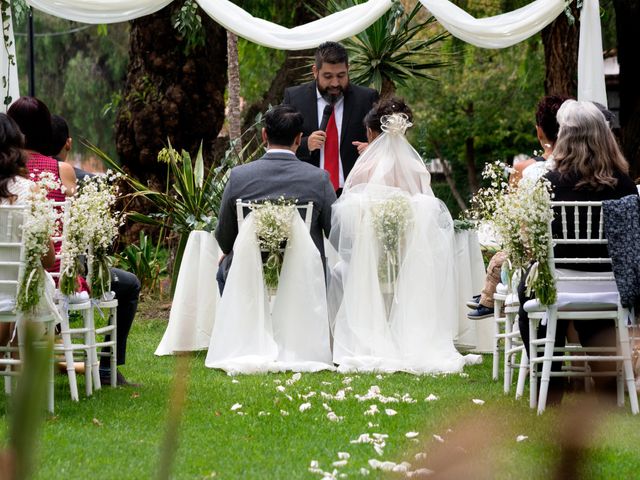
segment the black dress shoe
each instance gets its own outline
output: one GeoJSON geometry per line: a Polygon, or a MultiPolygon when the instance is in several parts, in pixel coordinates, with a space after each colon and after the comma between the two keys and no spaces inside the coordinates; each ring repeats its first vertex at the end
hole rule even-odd
{"type": "Polygon", "coordinates": [[[466,306],[471,309],[476,309],[480,306],[479,301],[480,303],[480,295],[475,295],[477,296],[473,296],[471,301],[466,302],[466,306]]]}
{"type": "Polygon", "coordinates": [[[491,317],[493,317],[494,313],[494,309],[485,306],[480,304],[476,309],[468,313],[467,316],[470,320],[479,320],[491,317]]]}
{"type": "MultiPolygon", "coordinates": [[[[141,386],[141,384],[137,383],[130,382],[117,370],[116,381],[116,386],[123,386],[136,388],[141,386]]],[[[111,375],[110,371],[103,373],[101,370],[100,375],[101,386],[111,386],[111,375]]]]}

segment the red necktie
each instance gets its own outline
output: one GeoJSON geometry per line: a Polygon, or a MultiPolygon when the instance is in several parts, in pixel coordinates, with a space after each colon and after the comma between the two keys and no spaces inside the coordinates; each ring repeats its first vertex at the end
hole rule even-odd
{"type": "Polygon", "coordinates": [[[327,125],[326,132],[326,138],[324,148],[324,168],[329,173],[330,179],[334,187],[334,191],[340,187],[339,182],[339,156],[338,135],[335,117],[335,109],[334,109],[327,125]]]}

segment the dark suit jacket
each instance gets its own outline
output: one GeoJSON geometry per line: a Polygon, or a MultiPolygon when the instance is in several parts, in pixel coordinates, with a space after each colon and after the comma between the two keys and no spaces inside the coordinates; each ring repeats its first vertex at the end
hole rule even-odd
{"type": "MultiPolygon", "coordinates": [[[[344,95],[344,106],[342,124],[340,135],[340,153],[345,180],[358,158],[357,148],[352,145],[353,141],[367,142],[366,129],[363,123],[364,118],[378,99],[378,94],[375,90],[351,84],[344,95]]],[[[302,143],[297,153],[300,159],[319,168],[320,159],[319,150],[309,152],[307,144],[308,136],[313,132],[318,130],[318,116],[316,82],[312,81],[302,85],[285,89],[284,103],[295,107],[303,114],[304,119],[302,143]]]]}
{"type": "Polygon", "coordinates": [[[238,233],[236,210],[236,200],[255,201],[283,197],[297,200],[300,205],[312,201],[314,205],[310,233],[315,244],[324,260],[324,248],[323,237],[328,236],[331,226],[331,206],[336,198],[328,173],[301,161],[293,155],[267,152],[263,157],[250,163],[233,168],[224,191],[215,235],[220,247],[225,254],[230,253],[238,233]]]}

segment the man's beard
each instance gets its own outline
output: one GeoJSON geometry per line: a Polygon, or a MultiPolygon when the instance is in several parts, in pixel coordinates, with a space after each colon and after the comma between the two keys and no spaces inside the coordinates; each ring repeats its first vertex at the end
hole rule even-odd
{"type": "Polygon", "coordinates": [[[322,97],[330,104],[334,104],[344,95],[344,90],[342,86],[338,86],[337,89],[340,91],[337,93],[329,93],[328,88],[322,88],[316,80],[317,88],[322,97]]]}

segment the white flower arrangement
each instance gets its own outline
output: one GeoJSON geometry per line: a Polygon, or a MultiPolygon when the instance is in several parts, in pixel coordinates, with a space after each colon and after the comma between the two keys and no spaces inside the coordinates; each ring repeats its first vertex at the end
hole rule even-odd
{"type": "Polygon", "coordinates": [[[87,254],[87,263],[91,265],[93,273],[90,286],[92,297],[99,298],[110,289],[110,272],[111,262],[108,253],[111,246],[121,224],[119,213],[114,211],[114,206],[117,199],[118,189],[114,183],[120,175],[108,171],[106,175],[99,175],[86,180],[79,187],[73,198],[65,227],[65,236],[61,253],[61,266],[60,289],[63,294],[70,295],[74,293],[76,289],[77,275],[84,273],[79,259],[81,255],[87,254]]]}
{"type": "MultiPolygon", "coordinates": [[[[22,227],[25,246],[25,268],[21,283],[18,290],[17,309],[22,312],[33,312],[37,307],[44,292],[44,271],[41,261],[42,256],[48,252],[52,234],[59,225],[60,214],[53,206],[53,201],[46,198],[49,192],[56,189],[60,189],[61,185],[50,172],[42,172],[36,182],[37,188],[30,190],[27,196],[27,207],[23,221],[22,227]]],[[[34,181],[36,176],[32,174],[32,178],[34,181]]]]}
{"type": "Polygon", "coordinates": [[[397,195],[374,205],[371,211],[374,230],[382,248],[378,271],[379,280],[384,283],[392,283],[396,280],[399,270],[402,257],[401,253],[407,228],[412,220],[412,210],[410,202],[405,196],[397,195]]]}
{"type": "Polygon", "coordinates": [[[517,272],[522,272],[531,265],[526,281],[528,296],[534,291],[537,298],[545,305],[555,302],[556,294],[554,280],[548,266],[548,255],[552,240],[548,226],[553,217],[553,212],[550,205],[551,191],[549,182],[542,177],[538,180],[522,179],[517,186],[511,185],[495,176],[495,172],[502,170],[502,164],[492,164],[499,167],[489,167],[488,171],[494,173],[491,187],[480,192],[480,198],[475,201],[473,205],[481,205],[478,217],[491,222],[502,244],[502,250],[506,252],[508,257],[508,270],[511,278],[517,272]]]}
{"type": "Polygon", "coordinates": [[[266,287],[271,290],[277,289],[281,269],[284,256],[284,247],[291,234],[291,222],[296,210],[295,202],[282,197],[275,201],[267,201],[252,206],[254,217],[256,233],[260,249],[266,253],[266,259],[263,263],[263,274],[266,287]]]}

